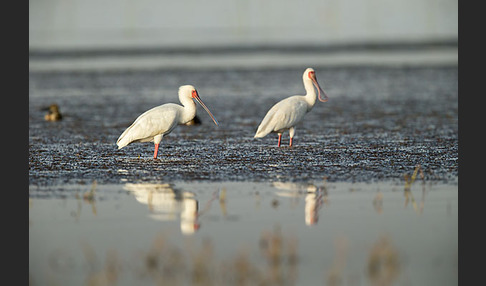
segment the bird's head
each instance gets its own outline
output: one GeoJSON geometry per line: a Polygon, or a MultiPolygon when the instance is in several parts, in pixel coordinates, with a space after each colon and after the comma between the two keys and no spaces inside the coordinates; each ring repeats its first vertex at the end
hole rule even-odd
{"type": "Polygon", "coordinates": [[[199,103],[206,111],[210,116],[215,124],[219,125],[218,121],[216,119],[210,111],[203,102],[200,97],[195,87],[191,85],[184,85],[179,88],[179,97],[188,97],[193,99],[199,103]]]}
{"type": "Polygon", "coordinates": [[[318,91],[318,97],[319,101],[324,102],[328,101],[328,97],[325,91],[322,89],[317,80],[315,72],[313,68],[307,68],[304,73],[303,75],[303,79],[304,81],[311,80],[315,87],[318,91]],[[321,95],[322,93],[322,97],[321,95]]]}
{"type": "Polygon", "coordinates": [[[59,113],[59,106],[56,104],[51,104],[50,106],[42,108],[41,110],[48,111],[50,113],[59,113]]]}

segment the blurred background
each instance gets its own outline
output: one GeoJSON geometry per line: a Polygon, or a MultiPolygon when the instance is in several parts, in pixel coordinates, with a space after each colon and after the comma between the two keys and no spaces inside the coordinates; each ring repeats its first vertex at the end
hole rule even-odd
{"type": "MultiPolygon", "coordinates": [[[[33,62],[60,52],[64,56],[76,54],[100,55],[108,51],[113,56],[115,51],[131,56],[186,51],[214,51],[224,54],[230,50],[234,53],[275,51],[299,53],[326,53],[328,57],[314,59],[323,63],[338,64],[362,63],[392,61],[383,54],[384,50],[408,50],[422,48],[422,54],[415,58],[417,62],[430,61],[457,62],[458,21],[458,0],[310,0],[292,1],[270,0],[266,1],[250,0],[245,1],[225,0],[198,1],[194,0],[167,1],[143,0],[137,1],[123,0],[81,1],[36,0],[29,2],[29,45],[31,60],[31,70],[41,69],[40,62],[33,62]],[[382,54],[382,58],[366,58],[355,53],[379,49],[382,54]],[[431,58],[430,52],[433,47],[435,53],[431,58]],[[352,58],[346,58],[352,52],[352,58]]],[[[158,67],[176,67],[184,64],[183,59],[177,63],[159,58],[150,63],[138,63],[139,67],[145,66],[158,67]]],[[[214,66],[263,65],[260,59],[247,63],[239,61],[233,55],[231,64],[226,61],[212,62],[214,66]]],[[[191,66],[208,64],[202,59],[191,59],[191,66]]],[[[410,59],[397,56],[393,63],[407,61],[410,59]]],[[[298,59],[284,58],[288,66],[298,59]]],[[[96,63],[85,63],[81,66],[96,68],[96,63]]],[[[59,63],[44,67],[61,68],[59,63]]],[[[273,64],[267,60],[264,65],[273,64]]]]}
{"type": "Polygon", "coordinates": [[[70,1],[48,0],[29,1],[29,39],[31,49],[45,49],[136,47],[182,46],[191,45],[205,46],[224,45],[311,44],[323,44],[350,43],[458,40],[458,0],[310,0],[292,1],[270,0],[266,1],[252,0],[241,1],[231,0],[214,0],[208,1],[186,0],[173,1],[143,0],[138,1],[124,0],[80,0],[70,1]]]}

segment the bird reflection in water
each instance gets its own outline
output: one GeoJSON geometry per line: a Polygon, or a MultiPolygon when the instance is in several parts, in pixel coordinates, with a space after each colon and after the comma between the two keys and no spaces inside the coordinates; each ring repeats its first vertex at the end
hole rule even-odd
{"type": "Polygon", "coordinates": [[[305,223],[308,225],[314,225],[318,222],[319,216],[319,211],[323,204],[323,193],[319,187],[316,192],[309,192],[306,194],[305,201],[305,223]]]}
{"type": "Polygon", "coordinates": [[[173,188],[172,184],[160,184],[142,183],[138,184],[128,183],[123,187],[132,193],[138,202],[147,205],[151,213],[149,216],[153,219],[161,221],[170,221],[177,220],[179,215],[180,221],[181,234],[188,235],[194,234],[199,229],[200,225],[198,221],[198,201],[194,197],[194,193],[185,191],[181,191],[173,188]]]}
{"type": "Polygon", "coordinates": [[[276,192],[276,195],[282,197],[287,197],[292,199],[292,204],[295,205],[298,203],[299,198],[305,197],[305,205],[304,209],[305,213],[305,221],[306,225],[316,225],[319,219],[319,211],[323,205],[328,205],[328,194],[327,189],[325,184],[322,186],[316,186],[313,184],[302,183],[280,182],[273,182],[272,186],[282,191],[276,192]]]}

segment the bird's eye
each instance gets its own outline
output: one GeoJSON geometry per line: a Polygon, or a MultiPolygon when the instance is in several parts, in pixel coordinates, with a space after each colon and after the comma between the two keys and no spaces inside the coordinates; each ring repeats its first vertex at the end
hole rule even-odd
{"type": "Polygon", "coordinates": [[[311,71],[312,72],[309,72],[308,76],[310,76],[308,77],[312,79],[314,76],[315,72],[311,71]]]}
{"type": "Polygon", "coordinates": [[[197,97],[197,92],[198,91],[194,90],[192,92],[192,97],[197,97]]]}

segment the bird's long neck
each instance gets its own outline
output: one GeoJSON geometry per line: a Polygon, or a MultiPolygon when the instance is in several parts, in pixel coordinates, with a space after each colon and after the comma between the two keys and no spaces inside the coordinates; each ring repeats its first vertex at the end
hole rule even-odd
{"type": "Polygon", "coordinates": [[[308,111],[310,111],[315,104],[316,102],[316,94],[315,89],[311,80],[305,80],[303,81],[306,92],[305,99],[308,105],[308,111]]]}
{"type": "Polygon", "coordinates": [[[193,99],[191,98],[181,98],[181,102],[183,106],[182,113],[180,117],[179,124],[184,124],[188,122],[194,118],[196,114],[196,105],[193,99]]]}

